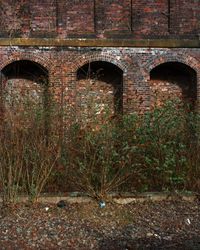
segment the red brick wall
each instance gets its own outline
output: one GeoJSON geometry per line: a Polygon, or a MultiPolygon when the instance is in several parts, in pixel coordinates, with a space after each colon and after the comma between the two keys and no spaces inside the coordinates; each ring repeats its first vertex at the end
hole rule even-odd
{"type": "Polygon", "coordinates": [[[77,96],[76,101],[78,114],[81,119],[89,119],[94,117],[94,115],[98,115],[99,117],[104,114],[108,112],[110,113],[107,115],[112,115],[114,112],[114,103],[113,86],[102,81],[96,80],[86,79],[88,80],[79,80],[77,83],[77,96]]]}
{"type": "Polygon", "coordinates": [[[28,107],[29,105],[33,104],[38,105],[42,105],[42,86],[30,80],[25,79],[21,78],[23,79],[11,79],[7,80],[4,89],[5,100],[6,106],[10,109],[16,114],[21,111],[18,109],[24,105],[28,107]]]}
{"type": "Polygon", "coordinates": [[[121,38],[176,38],[180,37],[191,38],[198,37],[199,33],[200,11],[200,0],[194,0],[140,0],[63,0],[59,1],[55,0],[46,0],[42,1],[36,0],[31,1],[25,0],[2,0],[0,10],[0,37],[58,37],[62,38],[73,37],[91,37],[102,38],[106,37],[121,38]]]}
{"type": "Polygon", "coordinates": [[[94,5],[93,1],[79,0],[75,1],[73,0],[64,1],[66,2],[64,9],[60,9],[60,12],[64,12],[63,16],[64,20],[63,31],[64,35],[75,35],[84,34],[86,35],[94,33],[94,5]]]}
{"type": "Polygon", "coordinates": [[[194,85],[194,89],[191,88],[192,82],[190,79],[185,79],[187,78],[178,76],[177,79],[174,78],[166,80],[168,79],[153,79],[150,81],[151,97],[151,105],[152,107],[162,105],[164,101],[177,98],[191,105],[195,105],[196,101],[196,90],[194,85]]]}
{"type": "MultiPolygon", "coordinates": [[[[2,47],[0,51],[0,70],[3,70],[4,67],[14,61],[23,60],[29,60],[38,63],[48,70],[50,82],[49,85],[50,90],[58,101],[62,102],[62,98],[64,98],[64,103],[68,107],[71,105],[77,108],[79,107],[78,98],[81,96],[78,94],[81,84],[77,80],[77,70],[88,62],[99,61],[105,61],[115,65],[123,71],[123,110],[131,112],[136,111],[142,112],[149,109],[153,103],[152,99],[155,89],[163,93],[166,93],[165,88],[170,91],[179,95],[180,91],[179,87],[165,81],[153,82],[150,79],[150,71],[162,63],[171,62],[178,62],[186,65],[196,72],[197,78],[197,99],[200,103],[200,53],[199,49],[169,49],[121,48],[67,48],[40,48],[2,47]]],[[[109,100],[110,96],[109,87],[104,89],[103,90],[103,94],[107,95],[109,100]]],[[[102,90],[103,83],[99,86],[95,86],[97,94],[102,90]]],[[[88,83],[83,81],[82,87],[85,88],[88,83]]],[[[30,81],[27,85],[29,90],[30,85],[30,81]]],[[[33,88],[30,92],[34,89],[34,82],[33,84],[33,88]]]]}
{"type": "Polygon", "coordinates": [[[162,36],[167,36],[168,34],[168,3],[166,0],[164,1],[157,0],[153,1],[149,0],[135,0],[137,1],[133,1],[132,9],[133,11],[133,15],[132,13],[133,19],[133,32],[135,33],[136,37],[142,37],[140,36],[148,37],[152,38],[162,36]]]}
{"type": "Polygon", "coordinates": [[[98,0],[95,2],[96,26],[96,30],[98,34],[101,34],[101,36],[110,36],[118,34],[118,35],[123,34],[131,34],[131,1],[129,0],[120,1],[110,0],[98,0]]]}
{"type": "MultiPolygon", "coordinates": [[[[29,15],[28,13],[27,18],[29,18],[30,22],[30,36],[38,36],[42,37],[56,35],[57,24],[56,17],[56,13],[57,9],[55,4],[51,4],[55,1],[47,0],[43,0],[41,5],[41,1],[36,0],[32,0],[34,1],[30,1],[26,6],[29,11],[29,15]]],[[[23,25],[23,17],[21,20],[23,25]]]]}
{"type": "Polygon", "coordinates": [[[192,1],[184,0],[177,0],[175,1],[171,1],[171,33],[177,35],[179,34],[183,36],[188,38],[195,34],[199,34],[200,32],[200,1],[198,0],[190,0],[192,1]]]}

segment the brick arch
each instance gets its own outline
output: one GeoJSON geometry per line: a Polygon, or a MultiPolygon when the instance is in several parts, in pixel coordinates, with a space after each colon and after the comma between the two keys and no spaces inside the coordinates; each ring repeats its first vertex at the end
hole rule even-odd
{"type": "MultiPolygon", "coordinates": [[[[163,56],[159,56],[155,58],[154,58],[153,62],[147,62],[144,67],[144,71],[146,75],[146,79],[149,80],[150,80],[150,74],[151,70],[162,64],[167,63],[173,62],[182,63],[191,68],[196,72],[197,76],[199,76],[200,76],[200,72],[199,61],[191,56],[189,55],[185,56],[181,55],[183,54],[169,55],[168,54],[163,56]]],[[[198,78],[200,77],[196,77],[198,78]]]]}
{"type": "Polygon", "coordinates": [[[8,65],[14,62],[25,60],[35,63],[37,63],[46,69],[48,72],[49,74],[52,71],[53,65],[51,64],[47,58],[43,58],[36,55],[29,54],[25,53],[27,54],[14,55],[9,58],[9,60],[4,61],[0,63],[0,71],[1,71],[8,65]]]}
{"type": "Polygon", "coordinates": [[[150,92],[149,85],[146,81],[145,75],[141,69],[137,61],[127,55],[112,55],[109,53],[104,53],[96,54],[98,53],[90,54],[92,53],[80,56],[70,65],[72,66],[68,68],[69,82],[74,90],[74,99],[76,95],[76,86],[77,81],[76,76],[77,70],[86,64],[91,62],[98,61],[102,61],[110,63],[116,66],[122,70],[123,78],[123,107],[126,112],[131,112],[138,109],[147,109],[149,105],[150,96],[150,92]],[[130,100],[136,98],[137,104],[142,98],[144,102],[142,105],[138,104],[134,105],[130,104],[130,100]],[[140,74],[136,74],[134,69],[136,69],[140,74]]]}
{"type": "Polygon", "coordinates": [[[73,62],[71,60],[70,65],[68,69],[68,74],[67,72],[68,78],[68,83],[69,85],[72,89],[73,90],[71,94],[73,97],[74,101],[74,105],[76,105],[77,101],[77,91],[78,85],[77,76],[77,72],[80,68],[89,63],[96,62],[106,62],[111,64],[114,66],[118,67],[122,72],[123,82],[123,86],[127,85],[126,84],[127,78],[127,74],[128,65],[124,61],[122,55],[118,55],[114,56],[109,53],[103,53],[93,52],[95,53],[90,53],[81,55],[76,58],[73,62]]]}
{"type": "Polygon", "coordinates": [[[148,83],[150,82],[150,74],[152,70],[161,65],[167,63],[181,63],[193,70],[196,74],[197,94],[197,110],[200,110],[200,65],[199,67],[200,63],[199,60],[195,58],[188,54],[184,55],[183,53],[176,53],[172,54],[167,53],[167,54],[160,56],[155,57],[153,61],[148,62],[143,66],[144,68],[145,76],[148,83]]]}
{"type": "Polygon", "coordinates": [[[83,55],[79,57],[73,62],[71,68],[70,66],[70,71],[74,72],[75,73],[79,68],[88,63],[96,61],[104,61],[112,64],[116,66],[122,70],[123,72],[127,72],[129,66],[122,60],[121,61],[120,56],[114,56],[109,54],[101,55],[103,54],[97,55],[89,54],[91,55],[83,55]]]}

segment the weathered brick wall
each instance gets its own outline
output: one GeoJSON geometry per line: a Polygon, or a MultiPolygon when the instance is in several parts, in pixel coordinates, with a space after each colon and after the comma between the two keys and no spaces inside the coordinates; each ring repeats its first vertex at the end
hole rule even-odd
{"type": "Polygon", "coordinates": [[[137,39],[142,38],[182,38],[194,38],[199,36],[200,10],[200,4],[199,0],[153,0],[66,0],[59,1],[55,0],[45,0],[41,1],[37,0],[30,1],[26,0],[0,0],[0,37],[57,37],[61,38],[74,37],[85,37],[104,38],[108,37],[117,38],[133,38],[137,39]]]}
{"type": "MultiPolygon", "coordinates": [[[[115,47],[115,42],[125,39],[129,41],[144,39],[146,47],[149,40],[154,39],[159,42],[159,38],[167,42],[169,38],[181,41],[184,37],[194,41],[199,39],[200,9],[200,0],[125,0],[46,0],[42,1],[36,0],[31,1],[25,0],[0,0],[0,38],[33,38],[40,37],[44,41],[50,40],[42,38],[60,38],[52,41],[60,41],[64,38],[75,38],[79,41],[86,41],[80,38],[93,38],[93,47],[69,47],[65,45],[55,47],[55,42],[45,47],[38,44],[32,44],[33,39],[29,40],[29,46],[23,44],[16,46],[12,44],[12,39],[7,39],[7,45],[0,47],[0,68],[2,81],[6,85],[0,85],[4,88],[8,87],[23,96],[43,91],[39,83],[33,78],[26,77],[22,74],[10,77],[4,73],[5,67],[14,61],[26,60],[31,62],[27,69],[30,74],[36,74],[39,78],[40,66],[47,70],[49,81],[49,88],[58,101],[72,106],[77,110],[86,106],[86,97],[95,92],[96,101],[103,100],[113,107],[114,99],[114,88],[111,82],[100,79],[93,85],[89,95],[85,93],[91,79],[77,80],[77,71],[84,65],[94,61],[101,62],[107,62],[121,70],[123,77],[123,109],[131,112],[136,111],[143,112],[155,104],[155,97],[158,92],[163,99],[173,95],[190,98],[200,101],[200,85],[199,81],[200,69],[200,53],[199,48],[169,48],[147,48],[115,47]],[[186,79],[178,76],[177,80],[160,78],[150,79],[151,71],[159,65],[168,62],[178,62],[182,71],[192,69],[197,76],[194,84],[190,78],[186,79]],[[107,41],[106,38],[113,38],[113,47],[97,47],[96,42],[107,41]],[[38,63],[36,69],[33,63],[38,63]],[[180,64],[185,64],[184,70],[180,64]]],[[[116,71],[111,68],[109,73],[115,78],[116,71]]],[[[103,67],[100,62],[98,67],[103,67]]]]}
{"type": "Polygon", "coordinates": [[[177,76],[177,78],[161,79],[153,79],[150,81],[151,99],[151,105],[152,107],[162,105],[164,101],[177,98],[182,100],[188,104],[192,104],[193,105],[195,104],[196,96],[196,90],[195,86],[190,86],[193,84],[190,80],[183,76],[184,77],[177,76]]]}
{"type": "Polygon", "coordinates": [[[200,33],[200,1],[198,0],[186,1],[188,0],[177,0],[175,1],[170,1],[172,2],[170,6],[171,6],[170,15],[171,13],[170,27],[171,25],[170,30],[171,34],[176,36],[177,34],[181,34],[182,36],[187,38],[191,38],[191,35],[197,34],[198,36],[200,33]]]}
{"type": "MultiPolygon", "coordinates": [[[[168,62],[175,62],[179,63],[187,68],[193,69],[196,75],[196,81],[197,87],[195,97],[200,102],[200,53],[199,49],[171,49],[127,48],[91,48],[61,47],[63,48],[49,47],[38,48],[32,47],[13,47],[9,46],[0,48],[0,69],[3,74],[5,67],[14,61],[25,60],[29,60],[37,63],[48,70],[49,80],[49,88],[58,101],[63,102],[67,106],[72,106],[79,110],[79,101],[81,88],[86,89],[88,85],[87,81],[77,79],[77,73],[78,69],[89,62],[98,61],[100,62],[105,61],[111,63],[123,71],[123,105],[124,111],[137,111],[142,112],[149,109],[154,103],[154,93],[155,89],[165,93],[169,91],[169,93],[177,93],[179,96],[181,89],[172,78],[172,82],[160,79],[156,80],[150,78],[150,72],[159,65],[168,62]]],[[[110,102],[111,87],[108,83],[98,82],[93,87],[99,98],[103,92],[110,102]]],[[[30,85],[30,81],[28,79],[26,92],[30,85]]],[[[191,93],[190,88],[183,93],[191,93]]],[[[115,74],[111,70],[109,74],[115,74]]],[[[33,88],[31,91],[35,88],[33,83],[33,88]]],[[[179,77],[179,82],[182,81],[179,77]]],[[[192,83],[189,80],[188,84],[192,83]]],[[[183,71],[185,70],[180,66],[183,71]]]]}
{"type": "Polygon", "coordinates": [[[94,116],[99,115],[97,116],[105,115],[109,112],[108,116],[109,115],[113,115],[114,114],[113,99],[114,90],[112,85],[99,80],[95,80],[88,79],[84,80],[79,80],[77,83],[77,89],[76,104],[78,116],[79,116],[81,120],[84,120],[93,119],[94,116]]]}
{"type": "Polygon", "coordinates": [[[168,1],[161,1],[157,0],[153,1],[149,0],[148,1],[144,0],[135,0],[137,1],[133,1],[133,7],[132,5],[133,15],[132,13],[133,19],[133,29],[136,36],[137,37],[148,37],[152,38],[157,37],[162,37],[169,36],[169,19],[170,17],[168,16],[169,12],[168,5],[168,1]]]}
{"type": "Polygon", "coordinates": [[[37,83],[27,79],[21,79],[17,78],[15,79],[8,79],[5,84],[4,88],[4,92],[6,103],[6,105],[9,105],[13,109],[18,106],[25,105],[30,105],[30,101],[34,104],[41,104],[42,102],[42,86],[38,84],[37,83]]]}

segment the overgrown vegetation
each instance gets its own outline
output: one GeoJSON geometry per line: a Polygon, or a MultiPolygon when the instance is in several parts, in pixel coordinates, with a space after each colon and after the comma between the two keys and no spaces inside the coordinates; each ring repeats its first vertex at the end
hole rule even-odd
{"type": "Polygon", "coordinates": [[[53,119],[51,108],[47,111],[47,109],[41,109],[41,105],[30,98],[24,98],[24,103],[18,102],[14,96],[13,106],[8,103],[4,105],[4,110],[2,113],[2,119],[0,129],[0,171],[1,189],[4,202],[10,201],[13,202],[17,200],[18,196],[25,193],[29,195],[30,200],[36,200],[40,194],[52,172],[52,170],[55,166],[59,157],[59,148],[57,130],[52,128],[48,136],[46,126],[46,118],[53,119]]]}
{"type": "Polygon", "coordinates": [[[199,192],[200,188],[200,157],[199,153],[200,119],[199,114],[192,112],[179,100],[168,100],[164,105],[142,115],[132,114],[115,116],[109,110],[105,110],[100,115],[98,111],[94,111],[93,117],[89,113],[89,121],[86,116],[80,120],[73,119],[69,124],[66,114],[74,113],[60,108],[57,104],[53,104],[47,110],[29,103],[26,108],[15,114],[7,108],[1,121],[0,146],[0,170],[1,190],[4,201],[16,201],[20,194],[28,194],[31,200],[36,200],[42,191],[51,192],[77,191],[86,192],[93,197],[101,199],[114,190],[120,192],[127,191],[131,192],[188,190],[199,192]],[[48,129],[45,128],[48,123],[48,129]]]}
{"type": "Polygon", "coordinates": [[[143,115],[130,114],[111,119],[107,113],[104,114],[104,122],[96,120],[95,125],[86,127],[82,129],[81,124],[77,124],[72,133],[69,141],[65,147],[68,153],[65,158],[65,166],[69,168],[68,172],[69,176],[67,179],[72,179],[80,189],[90,193],[94,196],[101,197],[112,191],[164,191],[187,190],[199,190],[200,173],[199,138],[200,133],[199,126],[199,115],[193,112],[188,112],[187,107],[178,100],[169,100],[161,107],[155,108],[154,110],[143,115]]]}

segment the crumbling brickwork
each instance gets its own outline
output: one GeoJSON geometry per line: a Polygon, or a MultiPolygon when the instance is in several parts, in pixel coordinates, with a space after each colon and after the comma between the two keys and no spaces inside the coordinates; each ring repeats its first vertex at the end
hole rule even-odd
{"type": "Polygon", "coordinates": [[[34,75],[39,78],[42,76],[48,81],[49,89],[57,99],[78,109],[86,105],[84,95],[89,85],[94,78],[79,79],[78,75],[79,69],[84,69],[84,65],[95,63],[95,67],[103,73],[109,71],[112,79],[106,78],[97,79],[90,92],[96,95],[96,100],[102,99],[110,102],[111,98],[114,104],[118,99],[122,104],[120,109],[131,112],[135,111],[143,112],[155,105],[158,92],[160,97],[176,96],[186,99],[192,99],[193,104],[200,101],[200,53],[199,46],[200,0],[179,0],[175,1],[169,0],[75,0],[46,0],[42,1],[12,0],[0,0],[0,7],[0,55],[0,65],[2,85],[5,89],[9,84],[9,91],[13,81],[13,88],[23,88],[19,93],[27,92],[33,82],[32,92],[36,94],[36,84],[42,84],[29,75],[34,75]],[[115,97],[116,87],[113,79],[118,78],[121,71],[121,90],[115,97]],[[48,38],[52,38],[47,46],[41,46],[38,41],[46,42],[48,38]],[[124,46],[124,44],[130,44],[133,40],[137,46],[124,46]],[[105,43],[109,41],[109,47],[96,45],[105,43]],[[152,38],[155,44],[154,48],[149,45],[152,38]],[[27,61],[27,73],[22,70],[27,61]],[[27,38],[22,42],[13,38],[27,38]],[[66,41],[71,41],[71,46],[64,45],[66,41]],[[19,79],[23,79],[23,84],[19,84],[19,79]],[[87,46],[81,44],[88,41],[87,46]],[[41,73],[41,67],[45,73],[41,73]],[[17,67],[18,71],[14,72],[17,67]]]}

